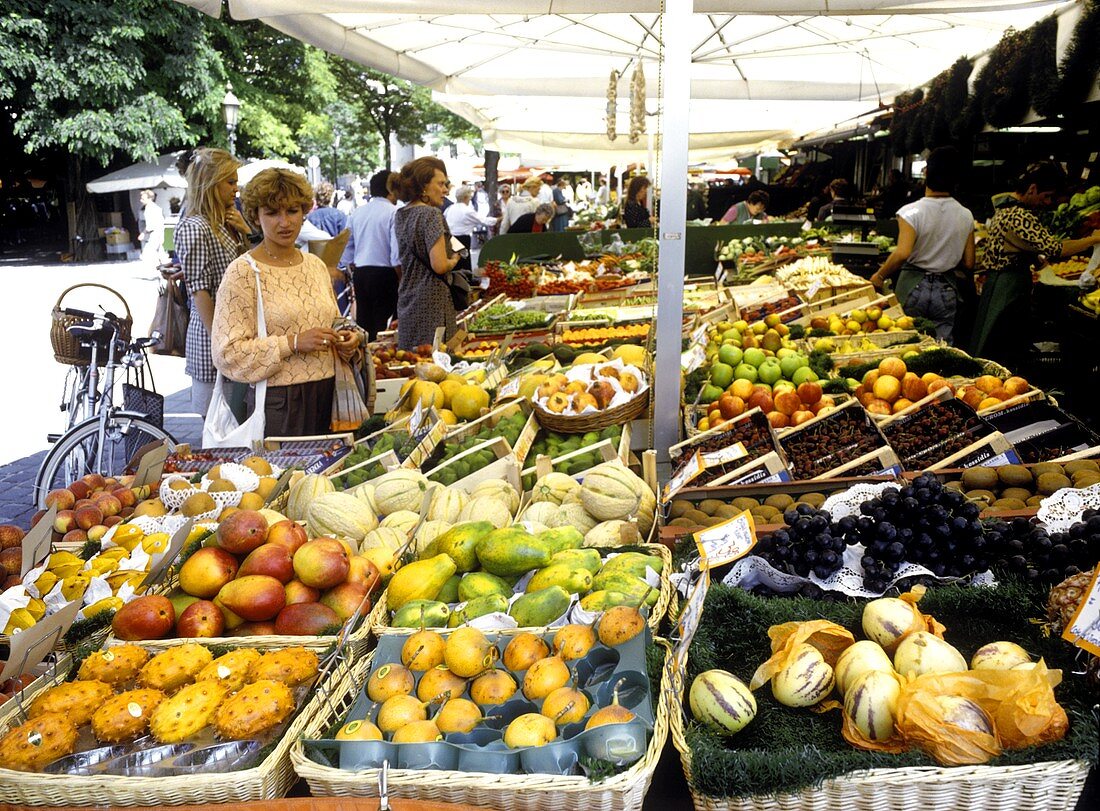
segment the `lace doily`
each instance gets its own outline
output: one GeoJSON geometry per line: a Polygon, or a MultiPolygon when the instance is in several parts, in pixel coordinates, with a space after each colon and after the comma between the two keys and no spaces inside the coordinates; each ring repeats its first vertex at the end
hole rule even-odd
{"type": "Polygon", "coordinates": [[[1089,508],[1100,509],[1100,483],[1083,489],[1069,488],[1062,488],[1042,501],[1037,512],[1038,521],[1050,532],[1065,532],[1074,524],[1081,522],[1083,512],[1089,508]]]}
{"type": "Polygon", "coordinates": [[[865,501],[879,496],[888,489],[901,490],[900,484],[888,482],[871,484],[865,483],[856,484],[844,491],[829,496],[822,505],[821,509],[829,512],[834,522],[843,517],[849,516],[860,517],[860,505],[865,501]]]}

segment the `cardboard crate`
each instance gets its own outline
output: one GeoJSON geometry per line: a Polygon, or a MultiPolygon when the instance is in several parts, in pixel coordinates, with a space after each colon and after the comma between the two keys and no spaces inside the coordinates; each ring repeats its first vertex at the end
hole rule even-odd
{"type": "Polygon", "coordinates": [[[719,477],[724,481],[740,478],[737,474],[757,468],[757,460],[770,454],[776,455],[779,465],[773,470],[769,470],[769,474],[788,470],[784,458],[774,432],[760,408],[753,408],[725,424],[691,436],[687,439],[669,448],[669,454],[674,466],[678,466],[681,459],[686,461],[699,447],[725,435],[730,435],[728,444],[700,455],[706,469],[722,466],[723,470],[719,477]],[[764,437],[758,448],[746,448],[741,441],[737,441],[734,432],[747,423],[751,423],[764,432],[764,437]],[[750,456],[755,451],[757,456],[750,456]]]}
{"type": "MultiPolygon", "coordinates": [[[[908,457],[898,455],[905,470],[935,470],[964,457],[971,451],[976,452],[995,431],[993,427],[953,394],[950,389],[944,388],[939,390],[895,415],[890,416],[879,423],[888,440],[898,432],[902,432],[915,423],[926,418],[929,409],[934,408],[950,409],[974,424],[967,432],[970,440],[965,447],[953,452],[947,452],[947,448],[958,441],[959,433],[932,444],[921,447],[919,451],[908,457]]],[[[1004,446],[998,453],[1010,450],[1012,445],[999,433],[1004,446]]],[[[1012,457],[1018,460],[1013,451],[1012,457]]]]}
{"type": "MultiPolygon", "coordinates": [[[[537,464],[531,464],[530,454],[533,443],[542,427],[537,422],[537,414],[533,413],[528,424],[517,445],[517,458],[526,465],[521,472],[521,477],[533,474],[541,476],[553,469],[559,464],[589,453],[597,453],[601,460],[595,464],[618,459],[628,466],[630,462],[631,424],[624,425],[617,445],[610,439],[605,439],[593,444],[553,458],[540,455],[538,459],[547,459],[548,466],[545,471],[539,472],[537,464]]],[[[571,475],[580,480],[586,470],[571,475]]]]}
{"type": "Polygon", "coordinates": [[[779,443],[784,453],[793,477],[800,478],[799,468],[804,460],[795,457],[791,450],[792,442],[805,432],[812,431],[828,420],[855,420],[859,427],[859,435],[856,440],[841,447],[830,446],[822,448],[822,454],[814,459],[827,467],[812,478],[817,478],[836,469],[842,468],[874,451],[888,446],[887,440],[871,417],[854,398],[842,404],[825,414],[820,414],[798,426],[786,430],[779,435],[779,443]]]}
{"type": "Polygon", "coordinates": [[[513,486],[518,493],[522,493],[522,485],[520,477],[520,467],[506,440],[500,436],[479,444],[453,457],[426,474],[431,481],[436,481],[432,476],[449,467],[453,466],[461,460],[475,453],[489,448],[497,459],[481,469],[455,481],[451,486],[457,486],[469,493],[481,482],[489,480],[504,480],[513,486]]]}
{"type": "Polygon", "coordinates": [[[1020,459],[1012,445],[998,432],[993,432],[959,451],[924,469],[933,471],[952,466],[966,468],[981,466],[996,466],[1008,464],[1018,464],[1020,459]]]}

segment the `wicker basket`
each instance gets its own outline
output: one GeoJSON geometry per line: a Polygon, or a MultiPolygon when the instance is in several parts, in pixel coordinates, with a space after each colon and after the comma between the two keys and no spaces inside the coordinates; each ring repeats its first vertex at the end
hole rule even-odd
{"type": "MultiPolygon", "coordinates": [[[[500,811],[640,811],[668,733],[670,701],[667,668],[662,668],[660,691],[656,697],[656,715],[652,737],[643,758],[625,771],[595,784],[582,776],[534,775],[497,775],[484,773],[390,769],[388,776],[389,797],[436,802],[467,803],[500,811]]],[[[306,757],[302,743],[298,739],[291,749],[291,760],[298,775],[307,781],[313,796],[378,796],[378,769],[351,771],[321,765],[306,757]]],[[[370,658],[364,657],[354,665],[348,691],[343,683],[338,694],[344,697],[335,709],[324,707],[298,737],[317,738],[346,714],[356,699],[355,689],[364,682],[370,669],[370,658]]],[[[662,640],[654,640],[667,651],[669,646],[662,640]]]]}
{"type": "Polygon", "coordinates": [[[684,735],[683,712],[683,673],[675,676],[669,723],[674,745],[679,752],[695,808],[700,811],[904,811],[1012,811],[1022,808],[1040,808],[1046,811],[1073,811],[1090,769],[1088,762],[1071,760],[1002,767],[983,766],[887,768],[855,772],[794,793],[730,798],[713,797],[696,792],[691,780],[691,753],[684,735]]]}
{"type": "MultiPolygon", "coordinates": [[[[119,340],[130,342],[133,321],[129,306],[121,294],[109,287],[94,283],[81,283],[70,287],[61,293],[52,311],[52,321],[50,335],[55,358],[60,363],[68,365],[88,365],[91,361],[91,348],[81,346],[80,339],[69,333],[67,328],[80,324],[90,324],[89,320],[65,314],[62,304],[64,297],[72,291],[82,287],[93,287],[105,290],[117,297],[125,309],[125,316],[119,318],[119,340]]],[[[107,361],[107,352],[100,352],[97,358],[97,365],[105,365],[107,361]]]]}
{"type": "Polygon", "coordinates": [[[568,416],[548,411],[535,403],[534,407],[541,425],[551,430],[563,433],[583,433],[608,427],[613,425],[624,424],[639,417],[648,407],[650,390],[648,387],[644,392],[625,403],[606,410],[568,416]]]}

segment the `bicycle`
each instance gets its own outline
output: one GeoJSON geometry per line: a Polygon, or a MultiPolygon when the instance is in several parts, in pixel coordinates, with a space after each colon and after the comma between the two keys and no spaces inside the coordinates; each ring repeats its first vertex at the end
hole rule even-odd
{"type": "Polygon", "coordinates": [[[161,341],[160,335],[128,341],[120,339],[120,318],[109,312],[99,314],[66,308],[60,312],[75,321],[64,328],[92,355],[87,366],[74,366],[66,383],[66,394],[61,409],[68,412],[67,430],[59,436],[40,467],[34,484],[34,498],[40,508],[45,508],[45,496],[52,490],[64,487],[88,474],[115,475],[123,472],[137,453],[149,444],[167,442],[171,451],[176,443],[171,434],[146,419],[147,415],[116,406],[113,398],[118,369],[144,369],[147,362],[145,350],[161,341]],[[107,360],[103,368],[101,390],[99,362],[101,352],[106,352],[107,360]]]}

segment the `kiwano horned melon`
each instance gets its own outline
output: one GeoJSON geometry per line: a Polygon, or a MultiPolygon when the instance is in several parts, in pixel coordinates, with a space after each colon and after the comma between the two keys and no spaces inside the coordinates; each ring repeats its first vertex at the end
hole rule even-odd
{"type": "Polygon", "coordinates": [[[138,677],[138,686],[161,690],[167,693],[171,693],[183,686],[194,681],[199,672],[214,660],[211,651],[198,644],[190,643],[171,648],[153,657],[141,670],[138,677]]]}
{"type": "Polygon", "coordinates": [[[229,694],[228,688],[223,684],[213,681],[204,681],[186,685],[173,696],[164,700],[154,709],[150,723],[150,731],[157,740],[163,743],[174,743],[184,741],[198,733],[211,722],[217,709],[229,694]]]}
{"type": "Polygon", "coordinates": [[[80,726],[88,722],[96,709],[114,693],[112,687],[106,683],[95,681],[75,681],[58,685],[40,694],[31,705],[28,711],[28,717],[32,719],[47,713],[60,713],[70,720],[75,726],[80,726]]]}
{"type": "Polygon", "coordinates": [[[248,685],[221,704],[214,717],[215,730],[220,737],[230,740],[244,739],[258,735],[284,721],[294,711],[295,703],[290,688],[281,681],[261,680],[248,685]]]}
{"type": "Polygon", "coordinates": [[[116,687],[134,680],[143,665],[147,662],[149,655],[147,651],[139,646],[127,644],[91,653],[82,663],[79,669],[77,679],[84,681],[101,681],[116,687]]]}
{"type": "Polygon", "coordinates": [[[196,681],[205,681],[209,680],[218,681],[224,684],[232,691],[240,690],[248,681],[251,668],[262,658],[258,651],[248,648],[231,651],[216,659],[202,669],[196,677],[196,681]]]}
{"type": "Polygon", "coordinates": [[[91,720],[92,730],[98,741],[105,743],[116,743],[132,741],[145,733],[148,727],[153,710],[167,697],[160,690],[136,689],[113,696],[95,710],[91,720]]]}
{"type": "Polygon", "coordinates": [[[274,680],[282,682],[292,687],[303,683],[313,678],[319,671],[319,662],[317,654],[300,646],[265,653],[253,664],[249,676],[249,681],[274,680]]]}
{"type": "Polygon", "coordinates": [[[48,712],[14,727],[0,740],[0,767],[19,771],[32,772],[40,771],[51,762],[74,751],[78,737],[76,725],[62,713],[48,712]]]}

